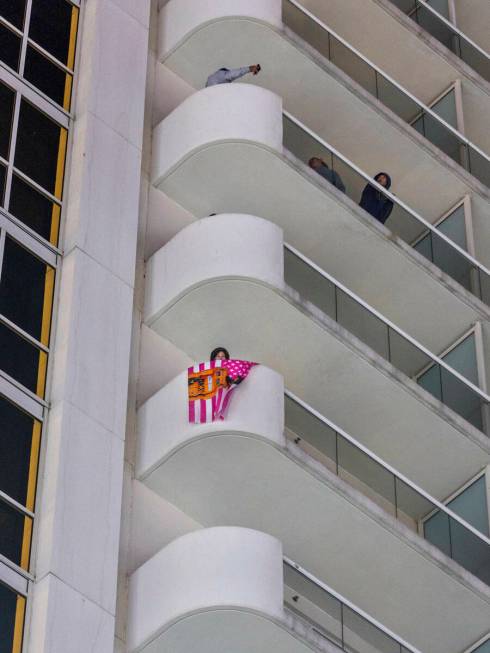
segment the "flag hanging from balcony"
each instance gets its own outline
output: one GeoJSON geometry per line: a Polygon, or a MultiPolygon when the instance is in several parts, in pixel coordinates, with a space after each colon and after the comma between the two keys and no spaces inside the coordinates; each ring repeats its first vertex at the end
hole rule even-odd
{"type": "Polygon", "coordinates": [[[252,368],[257,364],[253,362],[238,360],[215,360],[204,363],[200,363],[188,368],[188,410],[190,423],[203,423],[210,422],[220,419],[224,419],[232,395],[238,384],[245,379],[252,368]]]}

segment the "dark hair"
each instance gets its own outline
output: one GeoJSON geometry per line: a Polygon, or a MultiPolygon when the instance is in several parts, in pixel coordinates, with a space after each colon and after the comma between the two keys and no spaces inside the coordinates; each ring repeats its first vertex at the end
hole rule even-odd
{"type": "Polygon", "coordinates": [[[392,182],[391,178],[389,174],[385,172],[379,172],[374,176],[375,181],[379,181],[378,180],[381,175],[383,175],[386,177],[387,181],[386,189],[388,190],[390,187],[392,182]]]}
{"type": "Polygon", "coordinates": [[[225,355],[225,357],[228,361],[230,357],[229,353],[226,348],[222,347],[218,347],[214,349],[213,350],[210,355],[210,360],[215,360],[216,356],[217,358],[218,353],[222,351],[225,355]]]}
{"type": "Polygon", "coordinates": [[[227,68],[221,68],[218,70],[223,71],[229,71],[229,69],[227,68]]]}

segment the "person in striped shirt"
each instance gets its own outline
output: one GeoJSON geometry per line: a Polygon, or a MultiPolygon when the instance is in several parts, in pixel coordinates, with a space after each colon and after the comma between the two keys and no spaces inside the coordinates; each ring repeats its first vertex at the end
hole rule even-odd
{"type": "Polygon", "coordinates": [[[233,69],[221,68],[209,76],[206,82],[206,87],[212,86],[225,83],[230,83],[249,73],[256,75],[260,72],[261,68],[260,64],[259,64],[233,69]]]}

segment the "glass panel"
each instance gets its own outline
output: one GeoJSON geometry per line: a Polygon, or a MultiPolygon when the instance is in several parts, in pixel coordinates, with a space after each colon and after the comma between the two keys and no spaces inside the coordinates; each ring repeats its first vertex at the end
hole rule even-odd
{"type": "Polygon", "coordinates": [[[394,640],[350,608],[344,605],[343,608],[344,632],[344,650],[350,653],[373,653],[373,651],[384,653],[400,653],[400,645],[394,640]]]}
{"type": "Polygon", "coordinates": [[[19,29],[23,29],[25,13],[26,0],[0,0],[0,15],[12,24],[19,29]]]}
{"type": "Polygon", "coordinates": [[[2,500],[0,500],[0,553],[13,562],[24,569],[28,569],[29,565],[30,545],[32,530],[32,519],[25,516],[2,500]]]}
{"type": "Polygon", "coordinates": [[[340,436],[338,442],[338,454],[339,476],[347,480],[387,511],[392,514],[396,513],[395,506],[396,502],[394,480],[394,475],[368,456],[360,449],[340,436]]]}
{"type": "Polygon", "coordinates": [[[68,109],[70,105],[71,85],[71,76],[50,61],[34,48],[29,46],[26,53],[26,59],[24,71],[24,77],[61,106],[68,109]]]}
{"type": "MultiPolygon", "coordinates": [[[[469,168],[470,172],[484,184],[490,187],[490,162],[473,148],[469,146],[469,168]]],[[[490,81],[490,74],[489,79],[490,81]]]]}
{"type": "Polygon", "coordinates": [[[10,146],[12,122],[15,96],[15,92],[0,82],[0,154],[3,158],[8,159],[10,146]]]}
{"type": "Polygon", "coordinates": [[[49,332],[54,279],[54,271],[24,248],[8,237],[6,237],[3,261],[0,277],[0,313],[19,326],[33,337],[47,345],[49,341],[49,332]]]}
{"type": "Polygon", "coordinates": [[[462,164],[462,145],[459,137],[449,130],[434,117],[424,112],[423,119],[423,133],[426,138],[439,148],[457,163],[462,164]]]}
{"type": "Polygon", "coordinates": [[[454,560],[487,584],[490,584],[490,547],[458,522],[451,518],[450,521],[451,539],[452,555],[454,560]]]}
{"type": "Polygon", "coordinates": [[[455,96],[455,91],[453,89],[433,104],[431,105],[431,109],[446,122],[457,129],[457,120],[455,96]]]}
{"type": "Polygon", "coordinates": [[[479,385],[477,365],[476,350],[475,335],[471,334],[445,355],[443,359],[445,362],[476,385],[479,385]]]}
{"type": "Polygon", "coordinates": [[[340,601],[288,565],[284,565],[284,594],[286,606],[295,612],[299,613],[315,626],[314,630],[333,642],[341,645],[342,639],[342,628],[341,617],[342,605],[340,601]]]}
{"type": "Polygon", "coordinates": [[[41,424],[2,397],[0,397],[0,489],[18,502],[24,505],[31,511],[34,507],[34,493],[36,482],[41,424]]]}
{"type": "Polygon", "coordinates": [[[371,313],[357,301],[352,298],[342,291],[338,289],[337,293],[338,299],[338,322],[356,336],[382,356],[387,359],[389,358],[388,335],[388,328],[382,321],[371,313]]]}
{"type": "Polygon", "coordinates": [[[0,653],[20,653],[22,646],[22,642],[26,601],[24,597],[18,595],[4,584],[0,583],[0,653]]]}
{"type": "Polygon", "coordinates": [[[418,384],[429,392],[438,399],[442,401],[442,393],[441,382],[440,367],[436,365],[433,365],[417,379],[418,384]]]}
{"type": "Polygon", "coordinates": [[[449,519],[448,515],[440,511],[438,511],[423,524],[424,531],[424,537],[447,555],[451,557],[451,547],[450,538],[449,519]]]}
{"type": "Polygon", "coordinates": [[[485,475],[472,484],[446,505],[454,512],[485,535],[489,535],[489,516],[487,502],[486,482],[485,475]]]}
{"type": "Polygon", "coordinates": [[[301,259],[286,249],[284,252],[284,274],[286,284],[298,291],[301,297],[313,303],[325,313],[336,320],[336,309],[335,286],[312,268],[304,263],[301,259]]]}
{"type": "Polygon", "coordinates": [[[21,104],[15,159],[15,165],[27,175],[57,197],[61,198],[63,179],[63,175],[66,146],[66,131],[28,103],[23,100],[21,104]]]}
{"type": "Polygon", "coordinates": [[[21,41],[20,37],[18,36],[4,25],[0,24],[0,57],[3,62],[12,69],[18,72],[19,68],[21,41]]]}
{"type": "Polygon", "coordinates": [[[336,445],[336,434],[334,430],[330,428],[320,420],[287,396],[285,398],[285,424],[291,435],[299,437],[304,440],[325,457],[322,461],[326,466],[336,472],[336,460],[337,456],[336,445]]]}
{"type": "Polygon", "coordinates": [[[12,182],[9,207],[7,210],[51,243],[56,245],[58,241],[61,208],[33,187],[16,175],[14,174],[12,178],[12,182]]]}
{"type": "Polygon", "coordinates": [[[470,43],[463,38],[460,38],[458,43],[459,47],[459,56],[486,80],[490,82],[490,60],[470,43]]]}
{"type": "Polygon", "coordinates": [[[64,0],[33,0],[30,20],[29,35],[33,40],[64,64],[72,68],[74,64],[72,60],[74,48],[74,40],[76,36],[76,25],[78,10],[70,4],[64,0]]]}
{"type": "Polygon", "coordinates": [[[0,369],[15,379],[29,389],[42,397],[44,396],[44,391],[47,357],[45,353],[39,350],[34,346],[0,322],[0,369]]]}
{"type": "Polygon", "coordinates": [[[449,21],[449,13],[448,0],[427,0],[427,4],[428,4],[445,18],[449,21]]]}

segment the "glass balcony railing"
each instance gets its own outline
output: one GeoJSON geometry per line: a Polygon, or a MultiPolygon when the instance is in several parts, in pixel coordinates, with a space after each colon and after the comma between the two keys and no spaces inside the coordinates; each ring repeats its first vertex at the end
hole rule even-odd
{"type": "Polygon", "coordinates": [[[318,52],[329,60],[400,117],[456,162],[461,165],[485,185],[490,186],[490,157],[460,133],[433,110],[424,105],[339,36],[313,14],[295,0],[283,0],[283,23],[315,48],[318,52]]]}
{"type": "Polygon", "coordinates": [[[317,452],[316,458],[326,467],[362,492],[388,512],[427,540],[485,583],[490,585],[490,539],[459,516],[457,512],[446,507],[399,473],[364,446],[292,393],[285,390],[285,424],[290,437],[297,443],[304,441],[317,452]]]}
{"type": "Polygon", "coordinates": [[[324,639],[334,644],[347,653],[421,653],[418,649],[405,642],[378,622],[290,559],[284,557],[284,602],[287,609],[296,614],[310,626],[313,635],[324,639]]]}
{"type": "Polygon", "coordinates": [[[487,416],[490,398],[479,388],[443,360],[437,357],[389,321],[331,276],[289,244],[285,244],[284,275],[287,285],[297,291],[303,299],[309,301],[409,377],[416,379],[424,371],[431,368],[430,382],[421,383],[426,390],[477,428],[488,435],[487,416]]]}
{"type": "Polygon", "coordinates": [[[432,36],[444,45],[478,73],[486,80],[490,82],[490,56],[480,47],[450,22],[449,15],[443,16],[438,8],[444,10],[444,6],[440,6],[426,0],[391,0],[391,2],[423,28],[432,36]]]}
{"type": "Polygon", "coordinates": [[[368,183],[393,202],[393,209],[387,224],[394,233],[469,291],[490,306],[490,272],[459,245],[448,236],[453,232],[443,226],[439,230],[424,219],[401,200],[381,186],[329,144],[304,125],[288,112],[283,112],[283,146],[306,164],[313,155],[324,159],[327,165],[341,177],[346,188],[346,194],[358,204],[364,188],[368,183]]]}

